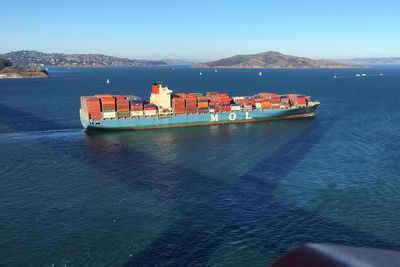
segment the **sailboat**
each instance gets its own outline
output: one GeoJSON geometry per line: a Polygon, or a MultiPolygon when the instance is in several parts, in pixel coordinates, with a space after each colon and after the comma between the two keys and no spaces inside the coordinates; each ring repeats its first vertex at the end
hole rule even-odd
{"type": "Polygon", "coordinates": [[[107,77],[106,83],[109,84],[110,82],[110,81],[107,77]]]}
{"type": "Polygon", "coordinates": [[[200,72],[199,75],[202,75],[202,72],[200,72]]]}
{"type": "Polygon", "coordinates": [[[216,72],[219,70],[215,69],[215,73],[216,72]]]}
{"type": "Polygon", "coordinates": [[[260,71],[258,75],[261,76],[262,76],[262,72],[260,71]]]}

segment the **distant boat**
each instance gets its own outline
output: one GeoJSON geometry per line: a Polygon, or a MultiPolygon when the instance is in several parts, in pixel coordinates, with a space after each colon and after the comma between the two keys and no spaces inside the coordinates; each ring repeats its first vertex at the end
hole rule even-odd
{"type": "Polygon", "coordinates": [[[174,71],[175,69],[173,66],[172,70],[174,71]]]}
{"type": "Polygon", "coordinates": [[[356,74],[356,77],[360,77],[361,75],[360,74],[356,74]]]}
{"type": "Polygon", "coordinates": [[[261,76],[262,76],[262,72],[260,71],[258,75],[261,76]]]}
{"type": "Polygon", "coordinates": [[[198,73],[201,75],[202,75],[202,72],[198,73]]]}
{"type": "Polygon", "coordinates": [[[380,76],[383,76],[383,73],[380,73],[380,76]]]}
{"type": "Polygon", "coordinates": [[[368,76],[365,74],[361,74],[361,76],[368,76]]]}
{"type": "Polygon", "coordinates": [[[333,78],[337,78],[336,74],[334,74],[333,78]]]}
{"type": "Polygon", "coordinates": [[[215,72],[218,72],[217,68],[216,70],[215,68],[215,72]]]}
{"type": "Polygon", "coordinates": [[[109,84],[110,82],[110,81],[107,77],[106,83],[109,84]]]}

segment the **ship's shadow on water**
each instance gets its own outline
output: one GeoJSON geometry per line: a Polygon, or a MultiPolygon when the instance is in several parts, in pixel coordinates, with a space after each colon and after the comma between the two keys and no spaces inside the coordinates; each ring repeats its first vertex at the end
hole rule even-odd
{"type": "MultiPolygon", "coordinates": [[[[388,242],[369,234],[331,220],[318,214],[284,204],[277,198],[275,190],[278,185],[294,168],[298,168],[302,157],[311,151],[314,144],[318,144],[335,122],[327,120],[322,123],[318,119],[311,122],[298,134],[279,147],[277,152],[253,159],[257,164],[241,175],[230,180],[218,179],[182,165],[174,165],[169,161],[163,163],[151,153],[147,153],[138,147],[123,145],[127,138],[135,138],[126,133],[111,135],[90,135],[86,141],[86,149],[92,165],[95,161],[103,171],[110,170],[109,175],[113,175],[124,182],[167,202],[184,216],[162,233],[159,238],[121,267],[138,266],[169,265],[173,266],[206,265],[216,250],[227,244],[239,240],[243,246],[253,248],[270,259],[274,259],[287,251],[291,247],[310,242],[332,243],[359,246],[372,246],[378,248],[400,249],[400,244],[388,242]],[[146,172],[145,177],[132,172],[131,168],[126,168],[126,162],[134,162],[135,168],[146,172]],[[106,153],[111,153],[114,160],[109,162],[106,153]],[[168,171],[158,172],[160,168],[168,171]],[[113,174],[118,169],[117,175],[113,174]]],[[[164,136],[163,131],[149,134],[150,139],[154,136],[164,136]]],[[[139,139],[144,138],[141,132],[139,139]]]]}

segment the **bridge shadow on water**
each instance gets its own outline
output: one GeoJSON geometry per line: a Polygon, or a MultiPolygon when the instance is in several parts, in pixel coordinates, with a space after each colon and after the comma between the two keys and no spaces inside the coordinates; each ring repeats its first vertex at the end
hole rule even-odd
{"type": "MultiPolygon", "coordinates": [[[[387,242],[373,235],[342,224],[309,211],[284,204],[276,196],[274,190],[279,184],[299,163],[304,155],[310,152],[314,144],[318,144],[335,121],[321,123],[317,119],[313,125],[280,147],[279,151],[263,158],[257,159],[258,163],[244,174],[227,182],[201,173],[183,166],[166,163],[162,167],[169,170],[165,173],[158,173],[159,166],[149,166],[149,162],[160,162],[150,155],[131,147],[118,146],[117,160],[112,163],[135,161],[135,168],[146,170],[146,181],[142,181],[125,168],[120,168],[117,177],[123,181],[151,194],[158,199],[168,199],[170,205],[184,215],[163,233],[147,248],[121,267],[138,266],[169,265],[173,266],[206,265],[213,253],[226,243],[244,240],[244,245],[255,250],[273,260],[287,251],[289,247],[293,247],[309,242],[332,243],[359,246],[368,246],[378,248],[400,249],[400,243],[387,242]]],[[[104,141],[101,136],[93,136],[94,153],[98,149],[96,139],[104,141]]],[[[99,164],[108,165],[100,160],[99,164]]]]}
{"type": "Polygon", "coordinates": [[[20,109],[2,104],[0,104],[0,133],[1,131],[1,126],[4,126],[16,132],[30,132],[34,131],[55,130],[60,130],[68,128],[67,126],[53,120],[46,119],[25,111],[20,110],[20,109]]]}

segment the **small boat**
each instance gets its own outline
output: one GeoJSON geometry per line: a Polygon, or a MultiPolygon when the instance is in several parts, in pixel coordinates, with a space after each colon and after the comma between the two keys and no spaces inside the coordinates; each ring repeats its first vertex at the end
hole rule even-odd
{"type": "Polygon", "coordinates": [[[202,72],[200,72],[199,75],[202,75],[202,72]]]}
{"type": "Polygon", "coordinates": [[[380,76],[383,76],[383,73],[380,73],[380,76]]]}
{"type": "Polygon", "coordinates": [[[215,68],[215,72],[218,72],[217,68],[216,70],[215,68]]]}
{"type": "Polygon", "coordinates": [[[334,74],[333,78],[337,78],[336,74],[334,74]]]}
{"type": "Polygon", "coordinates": [[[361,75],[360,74],[356,74],[356,77],[360,77],[361,75]]]}
{"type": "Polygon", "coordinates": [[[106,83],[109,84],[110,82],[110,81],[107,77],[106,83]]]}
{"type": "Polygon", "coordinates": [[[173,66],[172,70],[174,71],[175,69],[173,66]]]}
{"type": "Polygon", "coordinates": [[[262,72],[260,71],[258,75],[261,76],[262,76],[262,72]]]}
{"type": "Polygon", "coordinates": [[[361,76],[366,77],[364,76],[368,76],[365,74],[361,74],[361,76]]]}

